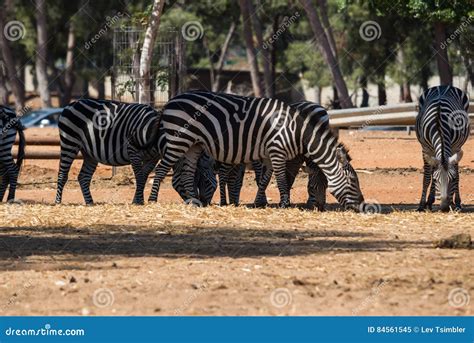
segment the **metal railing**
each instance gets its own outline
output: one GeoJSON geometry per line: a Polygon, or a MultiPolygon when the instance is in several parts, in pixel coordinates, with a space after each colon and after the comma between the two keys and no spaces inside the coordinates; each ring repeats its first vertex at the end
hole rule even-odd
{"type": "MultiPolygon", "coordinates": [[[[414,125],[417,112],[417,103],[408,103],[404,104],[389,105],[374,107],[345,109],[339,110],[328,110],[330,118],[330,125],[335,128],[361,127],[372,126],[409,126],[414,125]]],[[[26,138],[27,144],[25,159],[31,159],[48,160],[60,158],[59,143],[59,138],[52,138],[28,137],[28,134],[26,138]],[[54,147],[57,149],[45,151],[37,151],[28,149],[29,146],[45,146],[54,147]]],[[[474,102],[470,102],[469,115],[472,121],[474,118],[474,102]]],[[[83,159],[79,153],[78,159],[83,159]]]]}

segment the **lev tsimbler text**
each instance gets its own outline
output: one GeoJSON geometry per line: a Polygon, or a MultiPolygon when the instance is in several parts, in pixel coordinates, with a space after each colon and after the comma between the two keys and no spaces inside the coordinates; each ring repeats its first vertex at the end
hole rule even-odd
{"type": "Polygon", "coordinates": [[[368,326],[367,331],[372,334],[372,333],[377,334],[394,334],[398,333],[403,334],[408,334],[413,333],[418,334],[447,334],[466,333],[466,327],[452,326],[447,327],[443,326],[388,326],[368,326]]]}

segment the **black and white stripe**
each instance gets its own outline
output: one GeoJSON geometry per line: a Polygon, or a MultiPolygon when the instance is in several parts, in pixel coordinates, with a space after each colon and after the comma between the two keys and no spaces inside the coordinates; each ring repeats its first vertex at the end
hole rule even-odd
{"type": "Polygon", "coordinates": [[[80,151],[85,158],[78,178],[86,204],[92,204],[93,200],[90,191],[90,183],[98,163],[114,166],[121,166],[131,164],[136,178],[136,190],[133,203],[140,204],[144,202],[143,193],[148,176],[155,166],[159,158],[158,144],[154,144],[157,140],[160,114],[148,105],[132,104],[103,100],[83,99],[72,103],[64,109],[59,119],[61,155],[56,198],[56,203],[61,203],[63,190],[68,178],[68,174],[72,163],[80,151]]]}
{"type": "Polygon", "coordinates": [[[3,199],[6,191],[9,185],[9,191],[7,201],[13,201],[15,198],[16,187],[19,174],[24,157],[26,144],[23,130],[24,128],[13,110],[8,107],[0,105],[0,176],[1,180],[0,187],[0,203],[3,199]],[[19,141],[17,159],[16,164],[12,155],[12,149],[18,132],[19,137],[19,141]]]}
{"type": "Polygon", "coordinates": [[[436,188],[440,193],[442,211],[448,211],[453,204],[454,195],[454,205],[457,210],[461,210],[461,201],[459,189],[459,177],[458,164],[462,157],[462,147],[470,135],[470,126],[468,113],[469,99],[463,91],[453,86],[437,86],[426,90],[419,99],[419,112],[416,119],[416,131],[417,137],[422,147],[424,166],[424,176],[422,193],[419,210],[431,209],[435,199],[436,188]],[[427,192],[431,183],[431,187],[428,200],[426,200],[427,192]]]}
{"type": "MultiPolygon", "coordinates": [[[[181,94],[171,100],[165,105],[161,122],[164,140],[163,158],[158,165],[150,200],[156,201],[160,183],[169,171],[181,157],[185,156],[195,169],[200,153],[204,150],[217,161],[229,164],[248,163],[252,161],[264,161],[268,167],[261,179],[259,192],[268,185],[269,178],[274,169],[280,194],[280,206],[289,206],[289,190],[286,175],[286,162],[300,155],[307,157],[319,167],[327,178],[329,190],[344,207],[358,208],[363,201],[357,177],[344,148],[338,145],[337,140],[326,125],[308,111],[300,111],[278,100],[272,99],[247,97],[198,91],[181,94]]],[[[193,173],[183,173],[183,177],[190,180],[186,188],[193,192],[192,181],[193,173]]]]}
{"type": "Polygon", "coordinates": [[[183,158],[178,161],[174,167],[172,182],[173,187],[185,202],[201,206],[206,206],[210,204],[217,187],[217,181],[214,169],[214,160],[209,155],[202,153],[198,161],[197,168],[195,175],[193,189],[194,187],[194,192],[198,201],[194,203],[195,199],[193,199],[192,195],[187,192],[182,178],[183,174],[183,170],[189,168],[188,161],[187,159],[183,158]]]}

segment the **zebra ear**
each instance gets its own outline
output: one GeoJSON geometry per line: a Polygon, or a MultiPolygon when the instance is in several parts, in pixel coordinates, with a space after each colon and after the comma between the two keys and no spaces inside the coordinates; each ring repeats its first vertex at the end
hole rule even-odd
{"type": "Polygon", "coordinates": [[[343,166],[344,167],[348,165],[350,161],[350,157],[349,157],[348,153],[344,147],[345,146],[339,145],[336,149],[336,155],[338,160],[343,166]]]}
{"type": "Polygon", "coordinates": [[[462,159],[463,155],[463,151],[461,149],[460,151],[456,153],[449,158],[449,164],[456,164],[462,159]]]}

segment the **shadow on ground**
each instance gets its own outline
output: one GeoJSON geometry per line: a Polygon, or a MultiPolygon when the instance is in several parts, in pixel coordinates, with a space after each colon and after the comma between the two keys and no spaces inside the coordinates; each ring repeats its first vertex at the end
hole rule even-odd
{"type": "Polygon", "coordinates": [[[184,228],[180,226],[152,227],[114,225],[102,225],[83,228],[57,227],[0,227],[0,259],[5,263],[0,263],[0,270],[11,269],[13,261],[30,256],[47,256],[79,262],[89,260],[95,261],[120,256],[133,257],[150,256],[155,257],[178,258],[186,257],[195,258],[226,257],[234,258],[266,256],[293,256],[337,252],[390,251],[413,247],[432,247],[431,241],[404,241],[396,239],[381,239],[370,234],[353,231],[323,230],[267,230],[247,228],[217,227],[198,227],[184,228]]]}

